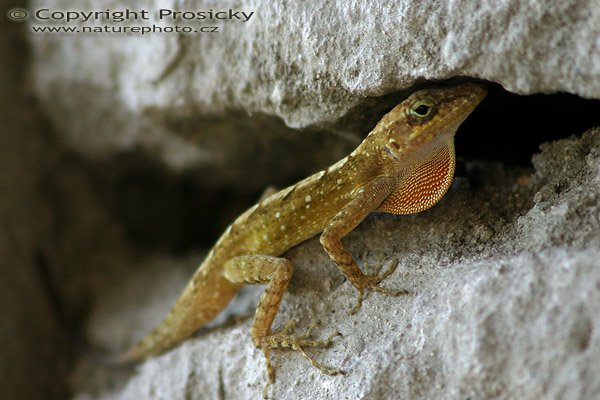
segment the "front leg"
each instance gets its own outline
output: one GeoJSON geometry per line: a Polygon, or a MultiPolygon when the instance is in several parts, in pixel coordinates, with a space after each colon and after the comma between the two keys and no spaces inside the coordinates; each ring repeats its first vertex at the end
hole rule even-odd
{"type": "Polygon", "coordinates": [[[358,299],[356,305],[350,310],[350,314],[357,312],[362,304],[365,289],[369,289],[389,295],[396,296],[408,293],[404,290],[395,291],[379,287],[379,283],[395,270],[396,264],[381,274],[367,275],[363,273],[350,253],[346,250],[341,241],[344,237],[358,226],[370,212],[374,211],[393,191],[396,187],[396,182],[393,177],[381,176],[376,178],[360,189],[355,197],[335,216],[324,230],[320,238],[320,242],[330,257],[341,271],[358,291],[358,299]]]}

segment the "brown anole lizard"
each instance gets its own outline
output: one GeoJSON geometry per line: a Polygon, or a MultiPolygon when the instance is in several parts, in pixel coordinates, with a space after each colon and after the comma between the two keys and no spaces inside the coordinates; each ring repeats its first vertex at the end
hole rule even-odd
{"type": "Polygon", "coordinates": [[[129,351],[117,357],[121,361],[135,361],[164,352],[188,337],[224,309],[238,290],[245,284],[265,284],[266,288],[260,297],[251,331],[252,342],[265,354],[269,382],[262,393],[266,397],[268,385],[274,381],[274,370],[270,363],[270,349],[288,348],[299,352],[324,373],[335,374],[341,371],[320,364],[305,353],[304,347],[328,346],[333,335],[325,341],[311,340],[308,333],[296,336],[290,334],[291,324],[279,331],[272,331],[272,324],[292,275],[293,267],[290,261],[280,256],[287,250],[321,232],[320,241],[330,258],[358,291],[358,300],[351,313],[356,312],[360,307],[365,290],[372,290],[388,295],[398,295],[407,292],[384,289],[378,285],[395,267],[380,274],[367,275],[362,272],[354,259],[340,241],[370,213],[376,211],[398,214],[416,213],[429,208],[441,199],[451,184],[455,166],[454,135],[457,128],[486,95],[486,88],[479,84],[468,83],[457,86],[430,88],[415,92],[385,115],[359,146],[348,156],[330,167],[268,197],[242,214],[228,227],[204,260],[163,322],[129,351]]]}

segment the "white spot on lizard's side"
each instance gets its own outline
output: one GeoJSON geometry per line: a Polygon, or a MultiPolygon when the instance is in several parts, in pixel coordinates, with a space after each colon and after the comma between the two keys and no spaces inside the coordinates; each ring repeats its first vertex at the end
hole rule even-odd
{"type": "Polygon", "coordinates": [[[309,195],[308,194],[305,198],[305,201],[308,203],[312,201],[312,197],[309,195]]]}
{"type": "Polygon", "coordinates": [[[280,228],[283,232],[286,228],[286,226],[285,225],[281,225],[280,228]]]}
{"type": "Polygon", "coordinates": [[[276,212],[275,217],[276,218],[280,218],[281,217],[281,213],[280,212],[276,212]]]}

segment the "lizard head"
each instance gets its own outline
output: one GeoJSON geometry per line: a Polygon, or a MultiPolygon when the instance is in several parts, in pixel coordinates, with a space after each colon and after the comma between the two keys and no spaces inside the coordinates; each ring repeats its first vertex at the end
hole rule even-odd
{"type": "Polygon", "coordinates": [[[451,140],[458,127],[482,100],[486,94],[486,89],[484,85],[473,83],[467,83],[456,86],[428,88],[415,92],[385,115],[370,135],[378,148],[382,148],[387,155],[393,159],[403,161],[415,157],[422,157],[424,152],[429,151],[443,141],[451,140]]]}
{"type": "Polygon", "coordinates": [[[484,86],[472,83],[468,83],[457,86],[431,88],[415,92],[386,115],[362,143],[368,148],[358,150],[359,153],[368,155],[374,151],[380,154],[378,166],[375,170],[377,174],[383,174],[397,179],[395,188],[379,206],[377,211],[399,214],[408,214],[423,211],[437,203],[444,195],[450,186],[454,175],[455,162],[454,145],[454,135],[458,127],[475,108],[485,96],[486,90],[484,86]]]}

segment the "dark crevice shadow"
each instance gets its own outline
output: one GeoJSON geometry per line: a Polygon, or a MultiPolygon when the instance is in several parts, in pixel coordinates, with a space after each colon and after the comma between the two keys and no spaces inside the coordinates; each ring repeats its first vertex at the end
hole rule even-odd
{"type": "MultiPolygon", "coordinates": [[[[192,249],[210,247],[225,227],[258,199],[263,186],[254,192],[236,187],[206,187],[194,176],[199,172],[192,170],[181,173],[171,172],[148,154],[140,151],[119,155],[101,167],[99,184],[107,205],[121,222],[133,243],[142,249],[165,250],[176,253],[184,253],[192,249]]],[[[469,175],[463,164],[474,160],[503,165],[505,170],[531,170],[531,156],[538,152],[541,143],[567,137],[600,125],[600,100],[587,100],[571,94],[564,94],[520,96],[506,91],[496,84],[488,83],[489,95],[458,130],[456,137],[456,150],[459,161],[457,175],[469,175]]],[[[315,157],[314,166],[303,163],[294,175],[290,165],[284,173],[276,160],[283,154],[308,151],[316,142],[314,136],[328,136],[328,131],[317,132],[310,127],[311,135],[284,133],[293,131],[279,125],[279,133],[272,145],[266,142],[248,153],[245,162],[254,175],[277,177],[270,183],[282,188],[308,175],[307,171],[317,171],[322,167],[322,155],[315,157]]],[[[352,110],[331,129],[352,130],[364,137],[383,115],[409,94],[404,91],[366,100],[352,110]]],[[[256,124],[264,124],[272,130],[276,123],[261,115],[254,121],[242,121],[243,116],[238,116],[244,143],[258,143],[248,137],[256,124]]],[[[187,121],[183,126],[201,128],[210,123],[210,119],[193,122],[187,121]]],[[[331,146],[336,142],[323,139],[323,145],[331,146]]],[[[293,164],[294,157],[283,158],[293,164]]],[[[494,183],[494,176],[484,178],[494,183]]],[[[98,171],[97,166],[90,165],[92,170],[98,171]]],[[[171,121],[172,129],[178,124],[171,121]]],[[[258,117],[245,116],[250,119],[258,117]]]]}
{"type": "Polygon", "coordinates": [[[564,93],[546,95],[542,94],[522,96],[508,92],[496,84],[488,84],[488,95],[459,129],[456,136],[456,150],[459,157],[472,160],[476,159],[501,162],[508,165],[530,166],[532,154],[539,153],[539,144],[568,137],[574,134],[580,135],[586,130],[600,125],[600,100],[585,99],[575,95],[564,93]]]}

